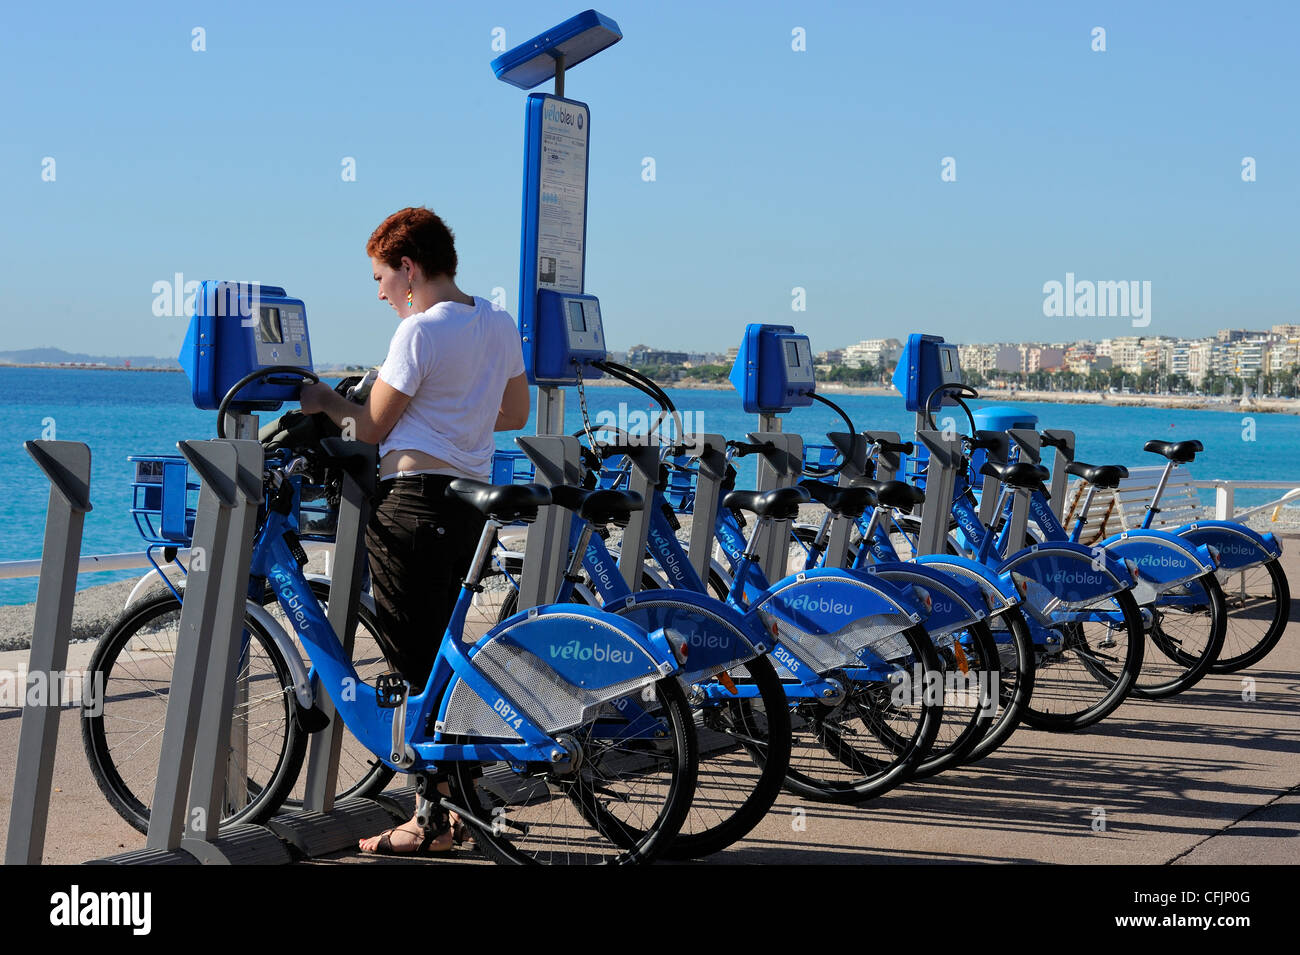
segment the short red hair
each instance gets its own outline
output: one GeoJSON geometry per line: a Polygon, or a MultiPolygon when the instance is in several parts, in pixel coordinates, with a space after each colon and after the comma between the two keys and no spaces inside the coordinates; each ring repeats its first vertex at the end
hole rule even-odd
{"type": "Polygon", "coordinates": [[[393,269],[399,268],[403,257],[408,257],[420,267],[426,278],[431,279],[443,274],[454,279],[458,262],[454,244],[454,235],[441,218],[426,207],[407,207],[388,216],[372,233],[366,245],[367,255],[382,261],[393,269]]]}

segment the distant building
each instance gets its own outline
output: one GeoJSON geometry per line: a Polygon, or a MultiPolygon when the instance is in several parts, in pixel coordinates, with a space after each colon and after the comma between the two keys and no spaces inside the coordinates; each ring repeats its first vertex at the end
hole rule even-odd
{"type": "Polygon", "coordinates": [[[875,368],[883,357],[886,366],[895,365],[902,352],[902,344],[896,339],[890,339],[880,339],[864,340],[856,344],[847,346],[843,351],[843,363],[849,367],[858,368],[875,368]]]}
{"type": "Polygon", "coordinates": [[[628,353],[629,363],[633,365],[678,365],[686,363],[690,358],[689,353],[664,351],[646,348],[645,346],[634,346],[628,353]]]}

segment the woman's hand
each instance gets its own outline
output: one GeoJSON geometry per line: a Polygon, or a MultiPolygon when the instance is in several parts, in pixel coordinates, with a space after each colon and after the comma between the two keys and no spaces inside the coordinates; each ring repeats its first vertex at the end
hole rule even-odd
{"type": "Polygon", "coordinates": [[[302,411],[306,414],[312,414],[325,411],[330,397],[335,396],[334,390],[327,384],[317,382],[304,384],[301,389],[299,399],[302,411]]]}

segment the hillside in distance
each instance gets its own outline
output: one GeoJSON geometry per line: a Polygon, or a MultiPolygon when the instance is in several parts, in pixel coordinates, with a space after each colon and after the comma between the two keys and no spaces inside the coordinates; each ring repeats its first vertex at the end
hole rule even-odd
{"type": "Polygon", "coordinates": [[[179,362],[174,358],[165,358],[154,356],[104,356],[79,353],[71,353],[58,348],[46,347],[7,351],[0,351],[0,363],[28,365],[37,364],[100,364],[112,367],[123,367],[128,364],[132,367],[167,368],[179,368],[179,362]]]}

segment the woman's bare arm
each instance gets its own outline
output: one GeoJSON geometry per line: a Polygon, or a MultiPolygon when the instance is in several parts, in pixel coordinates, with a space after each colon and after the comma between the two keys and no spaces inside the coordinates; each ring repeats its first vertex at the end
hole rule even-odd
{"type": "Polygon", "coordinates": [[[531,408],[531,398],[526,375],[521,374],[509,380],[504,390],[501,403],[494,430],[499,431],[517,430],[526,426],[531,408]]]}

